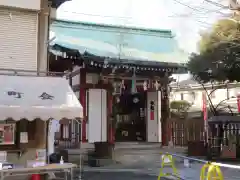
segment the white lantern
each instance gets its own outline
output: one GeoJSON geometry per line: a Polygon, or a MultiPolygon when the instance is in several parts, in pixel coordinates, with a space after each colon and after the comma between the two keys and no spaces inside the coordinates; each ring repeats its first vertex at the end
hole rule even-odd
{"type": "Polygon", "coordinates": [[[144,81],[143,86],[144,91],[146,91],[148,89],[148,85],[147,81],[144,81]]]}
{"type": "Polygon", "coordinates": [[[155,81],[154,85],[157,91],[158,89],[159,91],[160,83],[159,85],[158,81],[155,81]]]}

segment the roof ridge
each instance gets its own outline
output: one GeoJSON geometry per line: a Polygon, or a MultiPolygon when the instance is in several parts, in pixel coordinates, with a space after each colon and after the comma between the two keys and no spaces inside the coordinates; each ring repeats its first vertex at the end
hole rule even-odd
{"type": "Polygon", "coordinates": [[[130,29],[138,31],[146,32],[151,33],[161,33],[167,35],[172,38],[175,37],[174,32],[173,34],[172,30],[157,29],[151,28],[142,28],[134,26],[129,26],[115,25],[99,23],[88,22],[74,21],[70,21],[62,19],[55,19],[54,22],[59,23],[57,22],[62,23],[80,25],[87,25],[103,27],[108,28],[115,28],[130,29]]]}

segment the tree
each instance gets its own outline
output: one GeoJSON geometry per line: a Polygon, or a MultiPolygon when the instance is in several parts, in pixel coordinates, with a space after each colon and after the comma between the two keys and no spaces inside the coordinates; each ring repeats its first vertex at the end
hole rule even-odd
{"type": "Polygon", "coordinates": [[[210,32],[203,34],[199,43],[199,53],[197,54],[195,53],[190,56],[190,60],[188,64],[188,69],[194,76],[199,78],[202,82],[215,81],[226,81],[224,80],[234,81],[235,80],[240,81],[240,73],[238,73],[240,69],[240,24],[232,20],[227,19],[221,20],[216,23],[212,28],[210,32]]]}
{"type": "Polygon", "coordinates": [[[191,106],[191,105],[188,101],[182,100],[178,100],[180,101],[172,101],[170,104],[170,109],[171,109],[176,113],[179,115],[181,115],[187,112],[191,106]]]}

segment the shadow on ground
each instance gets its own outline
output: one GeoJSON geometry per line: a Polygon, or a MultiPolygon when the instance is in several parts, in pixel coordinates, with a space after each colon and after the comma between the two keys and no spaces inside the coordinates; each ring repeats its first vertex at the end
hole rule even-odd
{"type": "Polygon", "coordinates": [[[145,174],[140,173],[128,172],[84,172],[82,178],[82,179],[87,180],[157,180],[157,176],[145,174]]]}

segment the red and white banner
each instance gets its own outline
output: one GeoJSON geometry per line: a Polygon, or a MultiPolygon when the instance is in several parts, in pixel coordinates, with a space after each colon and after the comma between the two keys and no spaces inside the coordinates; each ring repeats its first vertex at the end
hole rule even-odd
{"type": "Polygon", "coordinates": [[[237,102],[238,112],[240,112],[240,94],[238,94],[237,97],[237,102]]]}
{"type": "Polygon", "coordinates": [[[208,113],[207,108],[207,101],[206,94],[204,91],[202,94],[202,105],[203,117],[204,121],[206,121],[208,117],[207,116],[207,111],[208,113]]]}

